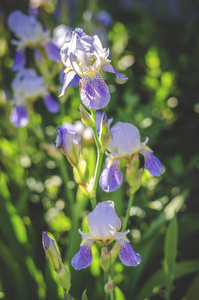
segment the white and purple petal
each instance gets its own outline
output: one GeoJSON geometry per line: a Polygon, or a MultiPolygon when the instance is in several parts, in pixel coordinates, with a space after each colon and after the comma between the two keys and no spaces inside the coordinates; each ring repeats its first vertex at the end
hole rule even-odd
{"type": "Polygon", "coordinates": [[[123,180],[123,176],[120,169],[120,159],[115,159],[107,158],[106,163],[106,167],[103,171],[101,175],[99,180],[99,184],[102,190],[103,190],[106,192],[112,192],[118,189],[121,185],[123,180]]]}
{"type": "Polygon", "coordinates": [[[112,201],[104,201],[99,203],[91,213],[90,212],[87,218],[89,229],[89,231],[93,240],[101,240],[105,243],[113,238],[118,230],[120,230],[121,226],[121,222],[116,213],[114,207],[114,202],[112,201]]]}
{"type": "Polygon", "coordinates": [[[142,153],[145,159],[145,164],[144,166],[147,171],[153,176],[160,176],[163,169],[163,167],[161,163],[155,155],[150,151],[147,150],[143,150],[139,152],[142,153]]]}
{"type": "Polygon", "coordinates": [[[27,109],[25,105],[21,104],[20,105],[16,105],[12,110],[11,112],[10,119],[11,123],[16,127],[25,127],[29,122],[29,118],[27,109]]]}
{"type": "Polygon", "coordinates": [[[107,106],[110,100],[110,93],[107,86],[99,72],[94,72],[93,75],[87,74],[88,73],[83,74],[82,79],[80,82],[80,96],[82,101],[84,105],[90,109],[97,110],[102,109],[107,106]]]}
{"type": "Polygon", "coordinates": [[[25,50],[26,49],[22,48],[18,50],[17,49],[14,60],[12,67],[11,66],[12,71],[18,71],[24,67],[26,62],[25,50]]]}
{"type": "Polygon", "coordinates": [[[108,60],[102,67],[103,70],[107,72],[114,73],[116,74],[117,78],[124,80],[126,80],[129,78],[124,78],[113,66],[108,60]]]}
{"type": "Polygon", "coordinates": [[[52,42],[49,42],[45,43],[44,47],[49,58],[50,59],[54,62],[58,62],[61,61],[60,53],[60,49],[54,44],[52,42]]]}
{"type": "Polygon", "coordinates": [[[47,94],[44,99],[44,103],[48,111],[52,113],[57,113],[59,111],[60,107],[59,103],[49,94],[47,94]]]}
{"type": "Polygon", "coordinates": [[[71,70],[70,70],[65,74],[63,82],[62,90],[59,96],[59,97],[64,95],[65,91],[65,90],[74,78],[76,76],[76,72],[71,70]]]}
{"type": "Polygon", "coordinates": [[[129,242],[127,242],[122,239],[117,241],[120,247],[119,253],[119,257],[122,263],[126,266],[137,266],[139,265],[141,261],[141,257],[132,247],[129,242]]]}
{"type": "Polygon", "coordinates": [[[75,255],[72,259],[71,262],[72,267],[76,270],[84,269],[85,268],[89,267],[92,261],[92,247],[93,241],[88,241],[82,246],[81,246],[79,251],[75,255]]]}

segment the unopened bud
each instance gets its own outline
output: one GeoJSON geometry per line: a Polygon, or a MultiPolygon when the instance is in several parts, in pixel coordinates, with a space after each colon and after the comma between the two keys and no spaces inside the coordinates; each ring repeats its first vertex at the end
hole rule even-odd
{"type": "Polygon", "coordinates": [[[89,173],[86,161],[82,160],[81,159],[80,163],[73,168],[74,178],[76,182],[76,183],[80,184],[83,183],[87,183],[89,177],[89,173]]]}
{"type": "Polygon", "coordinates": [[[55,245],[55,241],[49,237],[46,233],[47,232],[43,232],[42,235],[42,241],[45,252],[48,258],[51,265],[56,272],[60,270],[61,270],[62,265],[62,261],[57,249],[55,245]]]}
{"type": "Polygon", "coordinates": [[[105,111],[104,111],[102,116],[100,125],[99,140],[102,147],[101,146],[101,151],[103,152],[107,149],[109,145],[111,140],[110,129],[109,122],[106,114],[105,111]]]}
{"type": "Polygon", "coordinates": [[[66,156],[68,160],[71,164],[72,166],[76,166],[79,163],[80,159],[80,146],[77,139],[76,133],[68,130],[64,128],[60,127],[58,127],[57,130],[57,136],[56,143],[56,147],[61,149],[62,153],[66,156]]]}
{"type": "Polygon", "coordinates": [[[87,110],[81,105],[80,106],[80,112],[82,123],[86,126],[90,126],[88,127],[94,128],[95,126],[95,122],[93,118],[87,110]]]}
{"type": "Polygon", "coordinates": [[[113,280],[109,280],[105,285],[104,287],[105,293],[109,294],[113,291],[114,287],[114,283],[113,280]]]}
{"type": "Polygon", "coordinates": [[[57,281],[63,288],[67,293],[69,292],[71,285],[70,277],[69,276],[68,272],[63,264],[62,265],[61,270],[57,271],[57,281]]]}
{"type": "Polygon", "coordinates": [[[101,254],[100,259],[101,267],[103,268],[104,272],[107,272],[109,270],[111,263],[111,258],[109,249],[107,247],[103,247],[101,250],[101,254]]]}
{"type": "Polygon", "coordinates": [[[133,158],[131,162],[131,164],[128,164],[126,170],[126,178],[129,185],[130,186],[132,187],[134,184],[138,176],[139,170],[139,157],[137,153],[133,158]]]}
{"type": "Polygon", "coordinates": [[[138,173],[138,176],[132,187],[130,191],[131,194],[133,194],[140,188],[142,180],[143,170],[144,169],[140,169],[138,173]]]}

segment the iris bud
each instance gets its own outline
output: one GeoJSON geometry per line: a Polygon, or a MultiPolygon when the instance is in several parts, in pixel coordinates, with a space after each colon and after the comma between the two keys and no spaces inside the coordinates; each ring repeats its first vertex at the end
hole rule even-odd
{"type": "Polygon", "coordinates": [[[127,165],[126,172],[126,178],[129,185],[130,186],[132,187],[134,184],[138,176],[139,168],[139,157],[137,153],[133,158],[130,164],[127,165]]]}
{"type": "Polygon", "coordinates": [[[93,118],[85,108],[81,105],[80,106],[80,112],[82,123],[86,126],[93,128],[95,127],[95,122],[93,118]]]}
{"type": "Polygon", "coordinates": [[[111,139],[110,128],[107,116],[104,110],[102,117],[100,126],[99,139],[101,146],[101,152],[104,152],[108,147],[110,143],[111,139]]]}
{"type": "Polygon", "coordinates": [[[109,294],[113,291],[114,285],[113,280],[109,280],[105,285],[104,287],[105,293],[109,294]]]}
{"type": "Polygon", "coordinates": [[[71,285],[71,283],[69,275],[65,267],[62,262],[62,266],[60,270],[58,271],[57,272],[57,281],[63,288],[67,293],[69,292],[71,285]]]}
{"type": "Polygon", "coordinates": [[[103,268],[104,272],[107,272],[109,270],[111,262],[111,258],[109,249],[107,247],[103,247],[101,250],[101,254],[100,259],[101,267],[103,268]]]}
{"type": "Polygon", "coordinates": [[[62,265],[62,261],[57,249],[55,245],[55,241],[49,237],[46,233],[47,232],[43,232],[42,235],[42,241],[45,252],[48,258],[51,265],[56,272],[61,270],[62,265]]]}

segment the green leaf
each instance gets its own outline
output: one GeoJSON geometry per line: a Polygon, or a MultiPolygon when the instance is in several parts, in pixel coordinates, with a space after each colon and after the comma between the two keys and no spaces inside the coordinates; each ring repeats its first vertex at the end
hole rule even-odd
{"type": "Polygon", "coordinates": [[[186,293],[185,299],[198,300],[199,290],[199,273],[194,279],[188,290],[187,295],[186,293]]]}
{"type": "MultiPolygon", "coordinates": [[[[153,294],[154,290],[161,287],[166,284],[165,276],[164,275],[164,271],[160,269],[152,275],[148,281],[140,288],[141,292],[136,296],[136,300],[142,300],[146,298],[148,298],[153,294]]],[[[177,263],[175,268],[174,275],[173,279],[176,279],[180,277],[199,270],[199,260],[189,260],[191,261],[186,261],[179,263],[177,263]]]]}
{"type": "Polygon", "coordinates": [[[88,300],[86,293],[87,289],[86,291],[86,288],[82,294],[81,300],[88,300]]]}
{"type": "Polygon", "coordinates": [[[174,273],[175,263],[177,251],[177,241],[178,237],[177,228],[177,219],[175,215],[168,227],[166,234],[164,250],[165,254],[164,263],[164,270],[166,281],[166,283],[168,294],[170,294],[173,278],[174,273]]]}
{"type": "Polygon", "coordinates": [[[124,295],[121,290],[117,287],[115,287],[115,299],[118,300],[126,300],[125,296],[124,295]]]}

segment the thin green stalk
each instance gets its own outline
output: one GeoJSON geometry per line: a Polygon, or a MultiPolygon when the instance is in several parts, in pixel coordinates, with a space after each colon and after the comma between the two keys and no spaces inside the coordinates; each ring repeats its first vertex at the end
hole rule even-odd
{"type": "MultiPolygon", "coordinates": [[[[94,194],[92,198],[91,197],[92,208],[94,209],[97,203],[96,198],[96,193],[98,185],[99,177],[101,169],[102,162],[103,160],[104,152],[101,152],[101,145],[99,141],[99,138],[97,133],[96,126],[93,128],[93,132],[97,149],[97,161],[95,169],[94,178],[93,186],[94,194]]],[[[95,111],[91,110],[91,114],[94,120],[95,120],[95,111]]]]}
{"type": "Polygon", "coordinates": [[[128,205],[125,218],[122,228],[122,232],[124,232],[127,228],[129,218],[130,214],[130,210],[132,206],[134,197],[134,193],[131,193],[129,199],[128,205]]]}
{"type": "Polygon", "coordinates": [[[70,296],[69,293],[64,290],[64,296],[65,294],[64,300],[70,300],[70,296]]]}

